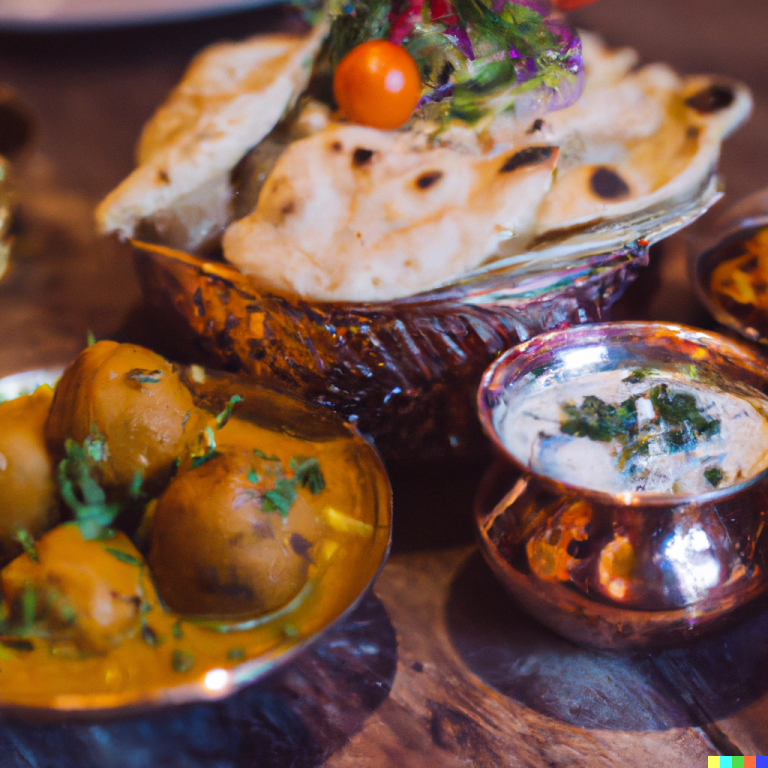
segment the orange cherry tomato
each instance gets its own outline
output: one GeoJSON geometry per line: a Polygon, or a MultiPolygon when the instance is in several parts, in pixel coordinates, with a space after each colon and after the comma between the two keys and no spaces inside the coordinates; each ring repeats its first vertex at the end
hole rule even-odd
{"type": "Polygon", "coordinates": [[[342,112],[351,120],[364,125],[385,130],[397,129],[410,118],[421,96],[421,77],[415,60],[404,48],[385,40],[373,40],[361,44],[352,49],[340,62],[334,75],[333,88],[336,101],[342,112]]]}
{"type": "Polygon", "coordinates": [[[597,0],[551,0],[554,7],[560,10],[567,11],[591,4],[597,0]]]}

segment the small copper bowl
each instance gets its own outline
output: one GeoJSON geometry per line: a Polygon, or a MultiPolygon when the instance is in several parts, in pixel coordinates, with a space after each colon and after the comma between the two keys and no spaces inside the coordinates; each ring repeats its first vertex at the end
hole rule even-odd
{"type": "Polygon", "coordinates": [[[494,426],[493,410],[511,388],[535,388],[536,377],[526,375],[541,370],[567,377],[627,367],[653,368],[670,373],[695,366],[700,379],[714,388],[747,386],[768,394],[768,370],[763,360],[747,347],[717,335],[682,326],[653,323],[611,323],[569,329],[540,336],[507,352],[487,370],[477,398],[483,427],[502,455],[502,460],[490,470],[477,497],[474,520],[482,552],[498,578],[524,609],[544,624],[578,644],[614,650],[640,649],[678,644],[726,625],[768,590],[768,538],[763,537],[768,493],[768,470],[740,484],[700,494],[685,495],[625,492],[616,495],[568,485],[530,470],[506,449],[494,426]]]}

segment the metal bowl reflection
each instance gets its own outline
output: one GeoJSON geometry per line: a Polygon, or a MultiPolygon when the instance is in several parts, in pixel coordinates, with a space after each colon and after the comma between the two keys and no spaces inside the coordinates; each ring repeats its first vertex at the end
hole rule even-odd
{"type": "Polygon", "coordinates": [[[692,328],[652,323],[617,323],[576,328],[541,336],[506,353],[486,372],[479,393],[480,418],[486,431],[503,454],[503,461],[490,470],[475,503],[475,525],[485,559],[514,598],[539,621],[579,644],[617,650],[676,644],[726,625],[768,590],[768,542],[764,536],[768,479],[768,471],[739,484],[697,495],[634,493],[610,494],[572,486],[530,471],[505,449],[491,421],[493,408],[511,387],[522,386],[526,375],[544,366],[569,376],[627,366],[654,367],[668,371],[694,365],[703,381],[736,389],[750,387],[768,394],[768,371],[762,359],[745,346],[692,328]]]}

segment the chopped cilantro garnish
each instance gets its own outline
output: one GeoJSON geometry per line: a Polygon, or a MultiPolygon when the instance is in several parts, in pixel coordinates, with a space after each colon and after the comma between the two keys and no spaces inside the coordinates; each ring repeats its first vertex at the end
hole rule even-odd
{"type": "Polygon", "coordinates": [[[211,458],[215,453],[217,447],[213,431],[210,427],[206,427],[204,433],[207,444],[207,448],[203,454],[194,455],[192,456],[191,467],[193,469],[199,467],[211,458]]]}
{"type": "Polygon", "coordinates": [[[231,661],[237,661],[241,660],[245,658],[245,651],[240,648],[235,648],[228,651],[226,655],[226,658],[231,661]]]}
{"type": "Polygon", "coordinates": [[[254,449],[253,454],[258,458],[268,461],[275,462],[279,462],[280,458],[275,454],[269,455],[259,449],[254,449]]]}
{"type": "Polygon", "coordinates": [[[712,467],[704,472],[705,479],[715,488],[719,487],[725,476],[725,474],[720,467],[712,467]]]}
{"type": "Polygon", "coordinates": [[[172,634],[175,639],[182,639],[184,635],[183,632],[181,621],[177,620],[172,627],[172,634]]]}
{"type": "Polygon", "coordinates": [[[625,378],[622,381],[626,383],[639,383],[643,381],[648,377],[656,373],[653,369],[646,369],[635,369],[625,378]]]}
{"type": "Polygon", "coordinates": [[[58,478],[59,489],[63,500],[72,511],[83,538],[88,540],[106,537],[112,534],[110,527],[122,509],[119,503],[107,502],[105,492],[91,475],[92,467],[107,455],[105,442],[99,437],[87,437],[82,446],[71,440],[65,441],[65,458],[59,463],[58,478]]]}
{"type": "Polygon", "coordinates": [[[92,346],[96,343],[96,339],[94,333],[89,329],[87,332],[86,342],[88,348],[92,346]]]}
{"type": "Polygon", "coordinates": [[[21,608],[22,630],[21,634],[25,634],[30,631],[35,621],[37,605],[37,590],[32,586],[27,584],[21,596],[21,608]]]}
{"type": "Polygon", "coordinates": [[[222,412],[216,416],[216,428],[219,429],[223,428],[231,417],[234,408],[236,404],[242,402],[242,397],[238,395],[233,395],[222,412]]]}
{"type": "Polygon", "coordinates": [[[297,457],[290,460],[290,465],[294,472],[294,477],[296,484],[300,487],[307,487],[313,495],[319,493],[325,489],[325,481],[318,460],[314,458],[297,457]]]}
{"type": "Polygon", "coordinates": [[[33,540],[27,531],[22,529],[17,531],[14,537],[22,546],[24,550],[31,560],[36,563],[39,562],[38,554],[34,544],[33,540]]]}
{"type": "Polygon", "coordinates": [[[283,632],[286,637],[292,639],[298,638],[300,634],[298,628],[291,624],[286,624],[283,628],[283,632]]]}
{"type": "Polygon", "coordinates": [[[179,649],[174,649],[171,662],[174,670],[180,673],[187,672],[193,667],[195,660],[194,656],[191,652],[179,649]]]}
{"type": "Polygon", "coordinates": [[[135,475],[128,491],[130,498],[136,501],[140,500],[143,495],[142,489],[143,481],[143,475],[141,471],[138,471],[135,475]]]}
{"type": "MultiPolygon", "coordinates": [[[[566,418],[561,424],[561,431],[566,434],[602,442],[618,441],[621,446],[617,467],[622,471],[629,466],[635,457],[649,454],[651,442],[662,445],[667,452],[672,453],[694,449],[701,438],[705,440],[718,434],[720,430],[720,420],[708,419],[699,409],[695,396],[689,393],[672,391],[665,383],[654,386],[643,395],[637,395],[624,401],[618,406],[613,406],[594,396],[584,397],[581,407],[565,402],[561,407],[566,418]],[[642,397],[651,401],[655,416],[639,427],[636,402],[642,397]]],[[[649,371],[639,369],[626,378],[625,382],[638,382],[643,380],[649,371]]]]}
{"type": "Polygon", "coordinates": [[[155,384],[161,382],[163,378],[163,373],[160,369],[153,370],[141,369],[137,368],[130,371],[125,375],[129,379],[144,384],[155,384]]]}
{"type": "Polygon", "coordinates": [[[259,477],[254,470],[251,470],[247,476],[248,481],[255,484],[259,482],[259,477]]]}
{"type": "Polygon", "coordinates": [[[156,647],[162,643],[156,632],[151,626],[146,623],[142,623],[141,630],[141,636],[143,641],[148,645],[152,647],[156,647]]]}
{"type": "Polygon", "coordinates": [[[296,498],[296,492],[293,481],[286,478],[279,478],[276,482],[276,486],[274,490],[267,491],[264,495],[263,509],[268,512],[278,511],[283,518],[287,516],[296,498]]]}
{"type": "Polygon", "coordinates": [[[608,404],[596,396],[587,396],[580,407],[569,404],[563,405],[562,410],[568,418],[561,426],[561,431],[566,434],[581,437],[587,437],[595,441],[608,442],[613,439],[634,434],[637,430],[637,411],[634,399],[627,399],[617,407],[608,404]]]}
{"type": "Polygon", "coordinates": [[[128,553],[109,547],[105,547],[105,551],[124,563],[135,566],[140,567],[143,565],[141,561],[128,553]]]}

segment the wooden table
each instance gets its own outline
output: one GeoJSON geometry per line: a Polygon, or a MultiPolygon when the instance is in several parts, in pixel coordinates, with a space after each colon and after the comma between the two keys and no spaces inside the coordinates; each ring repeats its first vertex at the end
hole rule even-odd
{"type": "MultiPolygon", "coordinates": [[[[470,505],[482,468],[436,466],[395,472],[395,541],[393,555],[374,591],[352,618],[285,670],[223,704],[198,706],[115,723],[0,723],[0,767],[163,768],[264,766],[277,768],[399,766],[705,766],[707,754],[768,754],[768,611],[758,612],[731,632],[679,650],[631,658],[589,653],[563,641],[520,613],[503,594],[474,549],[469,524],[470,505]]],[[[93,235],[92,206],[132,168],[132,149],[142,125],[178,78],[192,54],[208,42],[284,25],[285,13],[273,10],[168,26],[57,35],[0,34],[0,79],[13,86],[38,116],[36,139],[16,163],[21,208],[15,258],[0,286],[0,373],[69,361],[83,345],[89,328],[98,336],[151,342],[156,331],[144,315],[128,249],[93,235]]],[[[645,60],[667,60],[683,72],[715,71],[744,79],[755,91],[754,120],[727,143],[721,167],[733,198],[768,184],[768,87],[764,51],[768,6],[763,0],[604,0],[576,14],[580,24],[603,32],[611,43],[635,45],[645,60]]],[[[649,273],[630,289],[622,314],[707,323],[691,294],[684,267],[684,238],[677,238],[659,255],[649,273]]]]}

